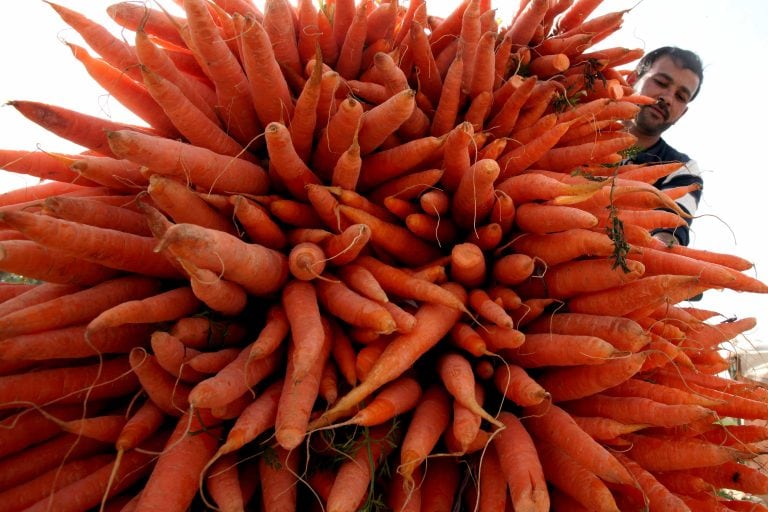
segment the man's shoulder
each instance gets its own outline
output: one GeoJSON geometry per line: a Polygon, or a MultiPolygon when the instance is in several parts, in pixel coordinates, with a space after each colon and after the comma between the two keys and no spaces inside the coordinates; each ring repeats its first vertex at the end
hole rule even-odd
{"type": "Polygon", "coordinates": [[[671,162],[687,162],[692,160],[688,155],[677,150],[671,146],[663,139],[659,139],[656,144],[640,152],[633,157],[632,161],[636,163],[648,163],[671,162]]]}

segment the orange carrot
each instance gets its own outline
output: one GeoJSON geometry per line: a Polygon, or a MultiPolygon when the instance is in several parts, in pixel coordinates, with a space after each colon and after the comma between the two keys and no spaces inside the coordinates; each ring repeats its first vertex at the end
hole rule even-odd
{"type": "MultiPolygon", "coordinates": [[[[304,439],[307,432],[311,429],[310,422],[313,406],[319,394],[320,384],[324,367],[330,353],[332,341],[330,326],[324,321],[321,325],[321,333],[322,339],[318,340],[317,356],[309,360],[305,359],[306,340],[298,339],[295,334],[288,350],[288,361],[282,390],[278,402],[275,421],[275,439],[282,448],[289,450],[296,448],[304,439]]],[[[286,305],[286,310],[289,320],[291,316],[286,305]]],[[[292,322],[291,329],[296,331],[292,322]]]]}
{"type": "Polygon", "coordinates": [[[150,323],[176,320],[197,311],[201,304],[190,287],[182,286],[167,291],[148,296],[144,298],[129,300],[108,308],[88,322],[87,335],[102,329],[135,323],[150,323]]]}
{"type": "Polygon", "coordinates": [[[475,394],[474,376],[468,360],[458,353],[446,353],[440,357],[437,364],[437,368],[442,381],[448,392],[453,396],[455,400],[468,409],[492,424],[497,426],[501,426],[500,422],[486,411],[482,407],[477,401],[475,394]]]}
{"type": "Polygon", "coordinates": [[[549,495],[547,489],[543,470],[531,436],[517,417],[511,413],[507,411],[500,413],[499,417],[504,427],[493,439],[493,447],[498,455],[499,464],[507,482],[513,507],[517,510],[544,511],[549,510],[549,495]]]}
{"type": "Polygon", "coordinates": [[[616,349],[607,342],[595,336],[579,335],[566,335],[551,333],[541,334],[527,333],[523,344],[519,347],[505,351],[505,357],[519,365],[527,368],[542,366],[563,366],[585,364],[600,364],[609,358],[615,355],[616,349]]]}
{"type": "Polygon", "coordinates": [[[137,387],[137,380],[130,370],[130,365],[125,357],[118,356],[104,361],[103,364],[83,364],[59,368],[45,369],[27,373],[0,376],[2,395],[0,402],[2,408],[16,407],[19,402],[41,405],[55,401],[62,404],[81,403],[85,400],[97,400],[101,398],[112,398],[133,393],[137,387]],[[44,388],[34,385],[35,379],[44,379],[52,385],[44,388]]]}
{"type": "Polygon", "coordinates": [[[596,510],[615,511],[619,510],[609,488],[605,483],[592,472],[580,464],[560,449],[548,443],[538,442],[536,446],[544,473],[548,481],[588,509],[596,510]]]}
{"type": "Polygon", "coordinates": [[[547,391],[543,388],[532,378],[528,374],[523,368],[514,364],[505,364],[497,367],[494,373],[493,378],[495,386],[504,396],[520,406],[530,406],[538,404],[549,397],[547,391]]]}
{"type": "Polygon", "coordinates": [[[217,274],[210,270],[196,266],[191,262],[180,259],[180,263],[190,276],[190,284],[192,291],[197,298],[214,311],[218,312],[225,316],[235,316],[245,309],[248,299],[247,294],[243,287],[236,283],[222,279],[217,274]]]}
{"type": "Polygon", "coordinates": [[[396,331],[396,324],[389,312],[380,304],[359,294],[348,287],[342,282],[330,278],[317,280],[314,284],[317,291],[317,297],[320,304],[328,311],[338,318],[351,325],[363,328],[371,329],[375,332],[381,334],[388,334],[396,331]]]}
{"type": "MultiPolygon", "coordinates": [[[[339,399],[335,405],[309,425],[316,427],[328,425],[374,392],[384,384],[398,377],[416,360],[447,333],[458,318],[460,311],[437,304],[426,303],[416,312],[417,324],[411,332],[398,335],[389,342],[383,352],[362,382],[339,399]]],[[[447,284],[445,290],[455,294],[456,299],[461,301],[463,291],[447,284]]]]}
{"type": "Polygon", "coordinates": [[[463,175],[457,186],[452,203],[452,218],[462,227],[478,226],[491,212],[495,199],[493,185],[500,172],[499,165],[493,160],[485,159],[478,161],[470,167],[469,172],[463,175]]]}
{"type": "Polygon", "coordinates": [[[208,192],[220,192],[261,194],[267,190],[267,175],[262,168],[245,160],[215,153],[207,149],[186,144],[182,142],[125,130],[109,131],[107,137],[111,149],[117,156],[151,168],[154,172],[182,178],[188,178],[190,182],[208,192]]]}
{"type": "Polygon", "coordinates": [[[361,123],[358,134],[358,139],[361,155],[366,155],[381,145],[387,137],[393,133],[411,116],[415,105],[415,91],[408,89],[395,94],[385,101],[365,112],[360,119],[361,123]]]}
{"type": "Polygon", "coordinates": [[[321,275],[325,267],[326,261],[326,255],[321,247],[311,242],[302,242],[292,247],[288,256],[288,267],[293,277],[307,281],[317,278],[321,275]]]}
{"type": "Polygon", "coordinates": [[[155,206],[171,218],[175,223],[192,222],[208,228],[220,230],[235,235],[235,230],[232,221],[220,212],[208,204],[204,199],[183,183],[173,178],[158,174],[150,175],[147,191],[155,206]]]}
{"type": "Polygon", "coordinates": [[[116,276],[117,271],[95,262],[88,261],[60,250],[52,249],[30,240],[5,240],[0,243],[0,267],[3,271],[54,284],[77,286],[83,286],[95,284],[116,276]],[[72,268],[78,268],[78,273],[73,275],[72,268]]]}
{"type": "Polygon", "coordinates": [[[81,62],[90,76],[110,93],[114,98],[160,133],[172,137],[176,136],[178,132],[161,108],[154,100],[143,85],[130,78],[125,71],[114,67],[105,61],[91,56],[86,49],[71,43],[67,43],[75,58],[81,62]]]}
{"type": "Polygon", "coordinates": [[[182,223],[171,226],[164,235],[157,250],[168,251],[175,256],[183,258],[202,268],[208,269],[218,274],[223,278],[241,285],[249,292],[256,295],[270,293],[280,288],[288,274],[287,261],[283,254],[259,245],[247,243],[229,234],[216,230],[209,229],[193,224],[182,223]],[[257,272],[258,268],[264,268],[265,272],[257,272]],[[226,250],[230,247],[235,250],[226,250]]]}
{"type": "Polygon", "coordinates": [[[543,443],[549,443],[560,449],[588,469],[607,482],[632,484],[633,479],[628,471],[619,463],[614,454],[606,449],[582,430],[568,413],[554,404],[542,403],[535,406],[525,408],[522,421],[529,432],[543,443]]]}
{"type": "Polygon", "coordinates": [[[390,425],[386,424],[372,428],[364,439],[359,439],[355,445],[355,449],[350,459],[346,460],[340,467],[328,495],[327,504],[328,510],[348,511],[355,510],[365,498],[369,491],[371,481],[374,472],[395,446],[387,438],[389,433],[390,425]]]}
{"type": "Polygon", "coordinates": [[[476,287],[480,285],[484,282],[486,275],[486,265],[485,256],[477,245],[469,243],[455,244],[451,251],[451,259],[450,274],[452,279],[461,284],[468,287],[476,287]]]}
{"type": "Polygon", "coordinates": [[[259,133],[260,125],[253,106],[248,80],[244,71],[224,40],[204,2],[194,1],[183,4],[188,23],[187,42],[205,64],[205,72],[215,86],[219,116],[235,139],[243,145],[248,145],[259,133]]]}
{"type": "Polygon", "coordinates": [[[219,429],[218,421],[202,410],[196,414],[186,413],[178,419],[174,430],[158,458],[157,462],[139,498],[136,508],[149,510],[167,507],[171,510],[186,510],[197,494],[199,475],[205,465],[215,452],[219,443],[217,430],[219,429]],[[167,504],[167,496],[166,491],[171,492],[176,505],[167,504]]]}
{"type": "MultiPolygon", "coordinates": [[[[238,35],[242,50],[243,68],[247,77],[254,109],[262,126],[266,126],[270,123],[290,119],[292,115],[294,105],[288,85],[275,56],[276,49],[268,34],[269,29],[280,29],[275,23],[263,24],[252,19],[244,18],[238,35]],[[271,94],[262,94],[266,90],[270,90],[271,94]]],[[[291,23],[290,30],[294,29],[291,23]]]]}
{"type": "Polygon", "coordinates": [[[242,195],[231,195],[230,200],[233,205],[233,214],[251,240],[251,241],[272,249],[281,249],[286,243],[284,230],[269,215],[268,211],[264,207],[242,195]]]}
{"type": "Polygon", "coordinates": [[[640,371],[647,355],[642,353],[638,353],[625,356],[618,356],[607,360],[600,364],[583,365],[548,369],[538,376],[537,381],[551,394],[553,401],[563,401],[586,397],[622,383],[640,371]]]}

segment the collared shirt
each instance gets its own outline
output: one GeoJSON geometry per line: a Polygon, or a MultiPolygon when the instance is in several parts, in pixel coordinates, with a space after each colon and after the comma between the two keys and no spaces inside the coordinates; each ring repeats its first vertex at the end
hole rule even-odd
{"type": "MultiPolygon", "coordinates": [[[[697,163],[687,155],[674,149],[661,138],[656,144],[645,150],[622,162],[635,164],[677,162],[683,162],[684,166],[669,175],[658,180],[654,185],[661,190],[694,184],[698,184],[699,188],[690,192],[676,200],[677,204],[691,216],[695,215],[701,198],[703,187],[703,180],[697,163]]],[[[674,235],[678,242],[682,245],[688,245],[690,240],[689,228],[693,218],[686,218],[687,225],[671,230],[664,230],[674,235]]]]}

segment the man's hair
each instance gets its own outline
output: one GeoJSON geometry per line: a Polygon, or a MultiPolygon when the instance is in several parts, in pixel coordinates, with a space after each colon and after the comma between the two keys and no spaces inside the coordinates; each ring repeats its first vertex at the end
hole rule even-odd
{"type": "Polygon", "coordinates": [[[652,66],[659,58],[666,56],[672,58],[676,65],[689,70],[695,73],[699,79],[699,85],[692,95],[690,100],[693,100],[701,89],[701,85],[703,81],[703,65],[699,56],[694,52],[676,47],[670,46],[664,46],[647,53],[641,58],[636,67],[635,72],[638,78],[642,77],[652,66]]]}

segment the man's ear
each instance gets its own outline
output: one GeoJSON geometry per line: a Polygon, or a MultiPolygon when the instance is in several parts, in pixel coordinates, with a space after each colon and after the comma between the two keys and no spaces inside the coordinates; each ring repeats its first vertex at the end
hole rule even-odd
{"type": "Polygon", "coordinates": [[[637,75],[636,71],[632,71],[626,76],[626,80],[629,86],[635,87],[634,86],[638,79],[638,75],[637,75]]]}

